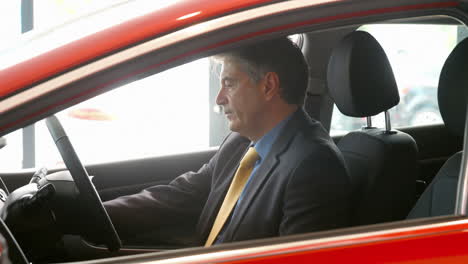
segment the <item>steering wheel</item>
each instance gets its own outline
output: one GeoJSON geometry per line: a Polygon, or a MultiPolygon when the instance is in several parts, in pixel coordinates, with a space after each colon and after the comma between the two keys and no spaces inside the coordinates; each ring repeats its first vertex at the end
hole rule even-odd
{"type": "Polygon", "coordinates": [[[98,232],[97,237],[101,237],[103,242],[111,252],[119,250],[121,246],[121,242],[117,233],[110,219],[94,186],[91,181],[87,172],[77,155],[70,141],[57,117],[51,116],[46,119],[46,124],[51,135],[59,151],[66,166],[70,173],[79,192],[79,196],[83,203],[84,209],[90,219],[94,219],[95,224],[101,228],[95,230],[98,232]]]}

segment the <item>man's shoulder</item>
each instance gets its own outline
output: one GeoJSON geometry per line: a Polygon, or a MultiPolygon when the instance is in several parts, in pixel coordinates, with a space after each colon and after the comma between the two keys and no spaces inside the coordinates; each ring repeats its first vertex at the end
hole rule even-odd
{"type": "Polygon", "coordinates": [[[307,118],[302,122],[294,136],[293,136],[287,149],[281,157],[283,164],[290,164],[285,167],[290,169],[296,176],[301,175],[307,178],[315,172],[320,171],[327,174],[329,179],[339,179],[344,181],[348,180],[345,162],[340,150],[338,148],[321,123],[311,118],[307,118]]]}
{"type": "Polygon", "coordinates": [[[333,144],[332,140],[328,133],[319,121],[316,120],[311,117],[304,111],[300,111],[291,121],[291,123],[284,129],[291,129],[290,134],[292,134],[294,138],[298,139],[304,143],[313,144],[324,143],[328,143],[333,144]]]}
{"type": "Polygon", "coordinates": [[[295,130],[284,133],[291,135],[288,149],[286,153],[298,161],[306,159],[329,160],[337,160],[341,163],[343,159],[341,153],[329,134],[319,121],[312,118],[305,112],[299,115],[299,117],[294,120],[295,124],[292,124],[285,129],[295,130]]]}

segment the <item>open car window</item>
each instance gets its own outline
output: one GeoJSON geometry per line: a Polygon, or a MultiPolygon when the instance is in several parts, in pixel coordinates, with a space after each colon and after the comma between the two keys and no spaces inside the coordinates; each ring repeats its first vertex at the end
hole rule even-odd
{"type": "MultiPolygon", "coordinates": [[[[186,153],[201,151],[218,147],[229,131],[227,122],[219,106],[214,102],[220,86],[219,75],[220,67],[219,63],[209,58],[202,58],[128,84],[66,109],[56,114],[69,134],[84,164],[95,164],[186,153]]],[[[64,166],[44,123],[40,121],[35,124],[35,128],[29,136],[33,138],[25,141],[24,130],[18,130],[4,137],[9,143],[0,153],[0,159],[7,161],[0,166],[0,171],[8,171],[45,166],[53,168],[64,166]]],[[[289,37],[299,46],[302,42],[302,35],[296,34],[289,37]]]]}
{"type": "MultiPolygon", "coordinates": [[[[64,110],[56,114],[69,134],[84,164],[92,164],[168,155],[205,150],[219,145],[227,130],[225,122],[214,120],[219,114],[213,111],[213,96],[209,93],[216,93],[219,81],[209,59],[200,59],[149,77],[133,82],[64,110]]],[[[43,121],[36,123],[35,140],[35,146],[30,146],[36,153],[34,162],[35,166],[45,166],[50,167],[63,166],[60,156],[56,151],[51,151],[55,146],[43,121]]],[[[3,169],[21,169],[22,154],[12,145],[21,144],[21,130],[5,137],[11,143],[0,154],[6,159],[11,159],[3,169]]]]}

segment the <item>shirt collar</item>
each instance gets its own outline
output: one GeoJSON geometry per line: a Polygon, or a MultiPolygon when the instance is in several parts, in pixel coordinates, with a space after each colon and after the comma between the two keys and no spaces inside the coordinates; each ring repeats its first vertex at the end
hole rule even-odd
{"type": "Polygon", "coordinates": [[[253,145],[260,157],[259,161],[263,160],[269,152],[275,140],[281,131],[282,129],[291,118],[293,114],[291,114],[286,118],[284,119],[280,122],[272,129],[257,141],[252,143],[254,144],[253,145]]]}

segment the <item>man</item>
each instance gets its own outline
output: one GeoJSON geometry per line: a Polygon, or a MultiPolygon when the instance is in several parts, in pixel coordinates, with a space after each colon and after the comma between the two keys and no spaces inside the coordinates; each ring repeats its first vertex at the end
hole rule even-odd
{"type": "Polygon", "coordinates": [[[153,230],[153,234],[180,234],[179,230],[185,230],[197,225],[194,245],[209,246],[216,243],[253,239],[329,229],[344,226],[348,223],[350,186],[343,159],[336,147],[320,123],[310,118],[302,109],[308,78],[307,64],[299,48],[287,38],[279,38],[236,49],[214,57],[222,63],[221,88],[215,102],[223,108],[232,133],[228,135],[213,158],[198,171],[185,173],[168,184],[151,187],[137,194],[118,198],[104,204],[118,232],[124,240],[153,230]],[[252,153],[253,158],[249,169],[243,169],[244,163],[252,153]]]}

